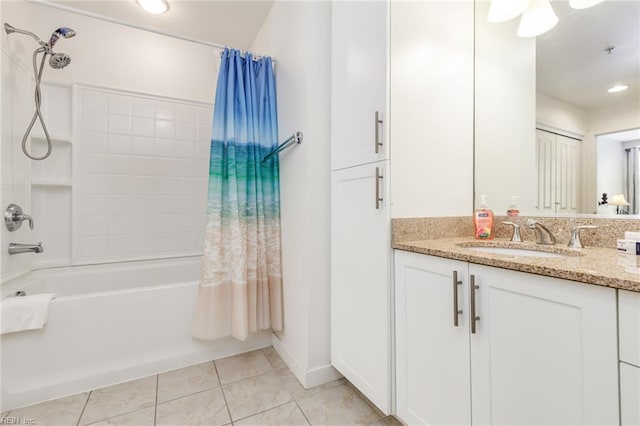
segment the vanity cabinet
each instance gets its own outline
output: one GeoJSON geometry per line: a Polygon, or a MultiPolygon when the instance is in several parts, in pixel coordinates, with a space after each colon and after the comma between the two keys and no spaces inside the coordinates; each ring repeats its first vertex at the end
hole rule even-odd
{"type": "Polygon", "coordinates": [[[402,420],[410,424],[594,424],[609,425],[618,424],[618,403],[616,309],[616,295],[613,289],[400,251],[395,252],[396,297],[396,325],[397,413],[402,420]]]}
{"type": "Polygon", "coordinates": [[[619,290],[618,296],[620,362],[620,388],[621,410],[621,425],[640,425],[640,293],[619,290]]]}

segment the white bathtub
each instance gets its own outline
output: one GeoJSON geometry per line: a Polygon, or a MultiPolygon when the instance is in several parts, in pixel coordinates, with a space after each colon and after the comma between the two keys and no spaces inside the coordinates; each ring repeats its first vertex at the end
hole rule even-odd
{"type": "Polygon", "coordinates": [[[28,294],[54,293],[58,296],[51,302],[48,323],[44,329],[2,335],[0,340],[1,384],[0,412],[19,407],[202,362],[271,345],[271,332],[260,332],[243,343],[230,338],[212,342],[202,342],[191,337],[191,324],[197,293],[198,279],[200,272],[200,257],[185,258],[57,268],[35,271],[1,285],[2,297],[10,296],[20,289],[28,294]]]}

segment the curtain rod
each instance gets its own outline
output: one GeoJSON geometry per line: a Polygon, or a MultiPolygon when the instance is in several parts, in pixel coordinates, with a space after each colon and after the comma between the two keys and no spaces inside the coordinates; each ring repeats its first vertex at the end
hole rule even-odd
{"type": "MultiPolygon", "coordinates": [[[[230,47],[206,41],[199,40],[173,33],[166,32],[153,27],[143,25],[139,25],[124,21],[118,19],[84,10],[61,4],[50,2],[46,0],[27,0],[27,2],[36,4],[73,13],[125,26],[132,28],[149,32],[161,35],[210,47],[220,50],[220,54],[221,56],[225,48],[230,48],[230,47]]],[[[252,53],[256,57],[263,57],[263,55],[252,53]]],[[[276,60],[272,58],[272,62],[276,63],[276,60]]]]}

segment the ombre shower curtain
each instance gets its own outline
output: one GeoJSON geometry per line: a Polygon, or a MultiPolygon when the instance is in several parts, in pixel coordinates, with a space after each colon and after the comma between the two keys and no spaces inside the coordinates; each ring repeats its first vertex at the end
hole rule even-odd
{"type": "Polygon", "coordinates": [[[251,332],[266,329],[281,330],[283,326],[280,233],[279,168],[277,155],[263,165],[261,161],[278,143],[275,82],[271,58],[266,57],[254,60],[248,52],[243,59],[240,51],[226,48],[222,55],[215,100],[209,175],[207,219],[202,272],[192,331],[194,337],[209,340],[230,336],[244,341],[251,332]]]}

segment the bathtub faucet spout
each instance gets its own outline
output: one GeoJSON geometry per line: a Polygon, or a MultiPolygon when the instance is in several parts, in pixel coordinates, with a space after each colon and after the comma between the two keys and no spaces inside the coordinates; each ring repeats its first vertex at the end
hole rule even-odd
{"type": "Polygon", "coordinates": [[[34,244],[10,243],[8,249],[8,253],[11,255],[31,252],[36,253],[40,253],[44,252],[41,241],[40,243],[34,244]]]}

